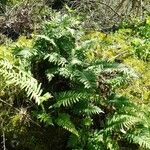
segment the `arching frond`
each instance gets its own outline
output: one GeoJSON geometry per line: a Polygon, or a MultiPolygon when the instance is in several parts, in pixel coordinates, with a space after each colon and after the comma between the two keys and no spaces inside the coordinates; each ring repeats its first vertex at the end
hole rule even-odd
{"type": "Polygon", "coordinates": [[[11,64],[11,63],[6,60],[1,60],[0,63],[0,74],[5,78],[7,85],[12,85],[19,86],[21,89],[26,91],[27,95],[30,99],[34,99],[36,103],[40,104],[41,102],[42,92],[43,92],[41,88],[41,84],[38,83],[36,79],[31,76],[32,75],[28,73],[11,64]]]}
{"type": "Polygon", "coordinates": [[[104,111],[102,111],[102,109],[97,106],[95,106],[91,104],[90,106],[90,103],[88,107],[87,105],[87,108],[82,111],[84,114],[89,115],[97,114],[104,113],[104,111]]]}
{"type": "Polygon", "coordinates": [[[48,59],[49,61],[50,62],[55,63],[53,64],[64,66],[67,62],[67,60],[59,54],[55,52],[54,52],[50,54],[47,54],[44,59],[48,59]]]}
{"type": "Polygon", "coordinates": [[[55,124],[57,124],[70,132],[76,135],[77,136],[79,136],[79,134],[74,125],[71,121],[70,116],[68,114],[62,113],[64,114],[59,114],[59,115],[55,122],[57,123],[55,124]]]}
{"type": "Polygon", "coordinates": [[[150,149],[150,133],[149,129],[143,128],[138,130],[138,128],[134,131],[132,131],[126,134],[125,136],[129,142],[130,140],[131,144],[132,142],[137,144],[141,146],[139,147],[147,148],[145,149],[150,149]]]}
{"type": "Polygon", "coordinates": [[[137,125],[137,123],[141,122],[141,118],[140,118],[137,116],[136,116],[129,114],[117,114],[119,115],[115,115],[111,118],[109,118],[107,126],[106,131],[110,131],[111,132],[120,129],[124,128],[128,130],[128,129],[132,128],[132,127],[137,125]]]}
{"type": "Polygon", "coordinates": [[[65,92],[62,92],[57,95],[56,95],[55,99],[56,97],[57,103],[53,105],[55,106],[53,107],[59,107],[61,106],[68,107],[82,100],[85,100],[86,98],[88,99],[89,94],[86,92],[69,91],[65,92]]]}
{"type": "Polygon", "coordinates": [[[78,81],[79,80],[82,84],[83,83],[85,88],[87,89],[92,88],[96,88],[97,85],[96,84],[97,79],[95,75],[96,74],[91,73],[93,72],[85,71],[84,70],[82,71],[76,70],[74,73],[74,75],[78,81]]]}

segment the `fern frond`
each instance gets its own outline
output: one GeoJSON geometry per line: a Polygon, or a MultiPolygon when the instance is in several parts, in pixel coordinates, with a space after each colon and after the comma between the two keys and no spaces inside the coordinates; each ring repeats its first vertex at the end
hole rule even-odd
{"type": "Polygon", "coordinates": [[[57,103],[53,105],[55,106],[53,107],[58,107],[62,106],[67,107],[72,105],[78,102],[87,98],[88,98],[89,94],[86,92],[69,91],[65,92],[62,92],[57,95],[56,96],[57,103]]]}
{"type": "Polygon", "coordinates": [[[150,149],[150,134],[149,129],[145,129],[143,128],[139,130],[137,128],[136,130],[131,132],[132,133],[127,133],[125,136],[127,140],[136,144],[139,144],[141,148],[142,147],[148,149],[150,149]]]}
{"type": "Polygon", "coordinates": [[[106,146],[108,150],[120,150],[119,146],[118,145],[117,140],[112,139],[112,137],[108,136],[107,137],[105,141],[106,146]]]}
{"type": "Polygon", "coordinates": [[[47,125],[53,125],[52,119],[50,115],[50,114],[45,113],[41,113],[37,115],[37,117],[40,121],[41,122],[45,123],[47,125]]]}
{"type": "Polygon", "coordinates": [[[136,125],[141,121],[141,118],[137,117],[139,116],[135,116],[130,114],[117,114],[119,115],[114,115],[113,117],[109,119],[107,126],[106,131],[111,131],[109,132],[115,131],[123,129],[121,128],[129,129],[136,125]]]}
{"type": "Polygon", "coordinates": [[[58,118],[56,120],[56,124],[57,124],[70,132],[76,135],[77,136],[79,136],[79,134],[74,125],[71,121],[70,116],[68,114],[62,113],[64,114],[59,114],[58,118]]]}
{"type": "Polygon", "coordinates": [[[97,84],[96,83],[97,79],[95,75],[94,76],[93,72],[85,71],[84,70],[82,71],[76,70],[74,73],[74,77],[78,78],[76,79],[78,80],[82,83],[83,83],[85,88],[87,89],[92,88],[96,88],[97,84]]]}
{"type": "Polygon", "coordinates": [[[77,65],[78,65],[82,66],[83,62],[77,58],[75,56],[73,59],[72,57],[71,63],[70,61],[71,65],[74,65],[72,66],[77,65]]]}
{"type": "Polygon", "coordinates": [[[40,104],[41,100],[40,100],[42,96],[41,96],[43,91],[42,91],[41,87],[41,83],[40,85],[35,78],[34,78],[28,73],[13,65],[7,61],[5,60],[1,60],[0,63],[0,74],[6,79],[6,83],[9,85],[12,85],[19,86],[21,89],[26,91],[27,95],[30,99],[35,99],[35,102],[39,104],[40,104]]]}
{"type": "Polygon", "coordinates": [[[48,36],[42,35],[35,35],[36,37],[44,39],[47,41],[49,41],[53,46],[57,47],[57,46],[54,41],[54,40],[49,38],[48,36]]]}
{"type": "Polygon", "coordinates": [[[131,102],[127,99],[127,98],[123,96],[115,95],[115,97],[114,97],[108,101],[110,105],[112,105],[116,107],[114,108],[118,108],[118,113],[120,109],[121,108],[126,107],[130,107],[134,108],[136,106],[131,102]]]}
{"type": "Polygon", "coordinates": [[[60,67],[62,68],[58,69],[59,73],[59,75],[63,76],[63,77],[72,79],[72,68],[66,67],[60,67]]]}
{"type": "Polygon", "coordinates": [[[63,57],[57,53],[56,52],[52,52],[54,53],[48,54],[43,58],[46,59],[48,58],[49,62],[51,62],[55,64],[60,66],[64,66],[67,62],[67,60],[63,57]]]}
{"type": "Polygon", "coordinates": [[[101,109],[97,106],[95,106],[91,104],[88,106],[87,107],[87,108],[82,111],[84,113],[89,116],[90,115],[103,113],[105,112],[101,110],[103,109],[101,109]]]}
{"type": "Polygon", "coordinates": [[[117,65],[119,64],[105,60],[95,59],[91,61],[90,66],[90,67],[94,67],[101,66],[103,70],[104,69],[115,69],[119,66],[117,65]]]}
{"type": "Polygon", "coordinates": [[[131,77],[136,79],[139,78],[139,74],[132,68],[123,64],[119,64],[118,69],[124,73],[126,75],[128,76],[126,77],[131,77]]]}
{"type": "Polygon", "coordinates": [[[54,76],[55,75],[51,73],[47,73],[46,75],[49,81],[51,81],[54,76]]]}

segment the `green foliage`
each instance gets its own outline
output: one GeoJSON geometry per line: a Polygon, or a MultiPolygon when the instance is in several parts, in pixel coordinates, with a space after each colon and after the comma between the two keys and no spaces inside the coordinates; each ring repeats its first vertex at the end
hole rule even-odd
{"type": "Polygon", "coordinates": [[[42,92],[41,88],[41,84],[38,84],[37,80],[34,79],[31,75],[24,71],[14,66],[7,61],[3,60],[1,60],[0,65],[1,69],[0,74],[4,77],[6,81],[8,86],[11,85],[15,86],[19,85],[19,86],[21,89],[26,91],[27,96],[31,99],[35,99],[35,102],[39,104],[40,104],[40,101],[42,92]]]}
{"type": "MultiPolygon", "coordinates": [[[[140,77],[139,70],[135,67],[131,68],[129,60],[133,59],[137,63],[138,61],[148,65],[149,46],[149,42],[146,35],[141,35],[139,30],[121,29],[118,32],[107,35],[95,32],[88,35],[83,32],[80,28],[80,17],[72,15],[63,15],[59,13],[52,17],[51,21],[45,23],[40,35],[34,35],[34,39],[26,44],[25,43],[26,40],[23,38],[14,44],[6,57],[2,52],[0,63],[0,72],[1,78],[5,84],[0,92],[0,100],[5,107],[3,108],[4,112],[1,117],[6,119],[7,125],[3,125],[2,130],[8,133],[14,131],[18,131],[17,125],[24,126],[26,134],[30,126],[39,133],[39,137],[44,139],[49,137],[58,139],[61,130],[62,137],[68,145],[62,148],[89,150],[119,150],[124,146],[119,142],[131,143],[131,145],[136,144],[137,147],[150,149],[149,139],[150,135],[149,117],[150,113],[149,106],[144,104],[139,105],[132,93],[125,93],[121,90],[129,91],[131,87],[134,92],[133,84],[140,81],[140,84],[144,79],[140,77]],[[120,63],[117,59],[121,57],[125,64],[120,63]],[[58,130],[56,135],[53,130],[58,130]],[[6,111],[8,108],[12,108],[12,110],[6,111]],[[127,94],[129,98],[134,97],[130,99],[125,97],[127,94]],[[12,131],[10,124],[14,127],[12,131]],[[11,114],[11,119],[7,116],[11,114]],[[134,38],[135,31],[137,33],[134,38]],[[4,95],[1,94],[4,90],[4,95]]],[[[38,143],[39,141],[34,141],[35,132],[29,139],[30,146],[32,142],[38,143]]],[[[147,20],[145,27],[149,24],[147,20]]]]}
{"type": "Polygon", "coordinates": [[[95,38],[99,40],[99,43],[95,44],[95,48],[90,50],[92,51],[88,53],[88,57],[93,60],[94,54],[95,52],[95,56],[99,58],[104,59],[108,58],[109,60],[113,60],[117,62],[122,62],[127,65],[131,67],[137,72],[139,77],[132,83],[131,81],[130,86],[125,86],[122,88],[118,90],[118,92],[123,94],[123,95],[127,96],[134,101],[141,103],[145,103],[149,102],[149,74],[150,74],[148,69],[149,67],[149,55],[150,51],[149,44],[150,44],[149,40],[149,36],[145,35],[144,37],[144,34],[150,33],[148,32],[143,32],[142,33],[141,28],[145,28],[150,29],[149,23],[149,17],[147,17],[147,20],[143,23],[134,23],[124,26],[120,29],[117,32],[106,35],[102,33],[98,32],[93,32],[86,36],[87,37],[89,36],[95,38]],[[143,35],[140,34],[143,33],[143,35]]]}
{"type": "Polygon", "coordinates": [[[37,117],[40,121],[41,122],[45,123],[47,125],[53,125],[51,116],[49,115],[51,114],[43,113],[40,114],[39,112],[37,117]]]}
{"type": "Polygon", "coordinates": [[[84,92],[79,92],[79,93],[76,91],[69,91],[65,92],[62,92],[56,95],[55,97],[58,102],[55,104],[54,103],[54,107],[60,107],[62,105],[63,107],[67,107],[73,105],[75,103],[80,102],[78,101],[83,100],[87,98],[88,97],[88,93],[84,92]]]}
{"type": "Polygon", "coordinates": [[[56,121],[56,125],[57,123],[58,125],[63,127],[65,129],[77,136],[79,136],[78,132],[75,128],[74,124],[71,122],[70,117],[68,114],[63,113],[57,116],[59,117],[54,121],[56,121]]]}
{"type": "MultiPolygon", "coordinates": [[[[137,128],[138,131],[138,126],[143,124],[140,129],[142,130],[144,125],[143,119],[139,118],[136,111],[136,105],[131,103],[126,99],[119,96],[115,98],[113,89],[121,85],[127,86],[127,84],[129,77],[138,77],[136,73],[129,67],[122,64],[118,64],[111,61],[106,61],[105,59],[99,60],[87,58],[93,45],[95,46],[95,40],[90,40],[84,41],[84,45],[79,39],[81,34],[76,34],[75,30],[77,21],[73,22],[74,18],[70,19],[70,16],[65,16],[63,17],[57,16],[58,18],[54,21],[46,23],[46,28],[44,28],[44,35],[39,35],[35,43],[35,48],[37,51],[37,58],[43,59],[45,61],[49,64],[45,70],[46,75],[48,78],[50,83],[49,87],[52,93],[54,93],[54,104],[50,108],[51,111],[54,110],[58,112],[58,116],[55,123],[69,131],[74,134],[80,136],[76,139],[72,135],[70,140],[76,141],[80,144],[70,145],[71,147],[76,149],[120,149],[118,144],[119,140],[128,140],[129,142],[133,142],[140,145],[141,147],[145,147],[149,148],[148,143],[144,144],[141,144],[141,141],[136,141],[128,136],[128,133],[132,131],[133,135],[137,128]],[[96,142],[97,139],[96,137],[88,138],[90,134],[93,134],[92,126],[96,124],[92,118],[95,115],[99,115],[104,114],[106,123],[104,125],[104,129],[100,130],[100,134],[101,138],[97,142],[98,142],[97,147],[90,143],[91,141],[96,142]],[[81,120],[79,119],[81,116],[86,119],[79,125],[78,124],[81,120]],[[67,46],[61,43],[66,43],[66,39],[68,39],[67,46]],[[62,89],[59,87],[64,85],[66,86],[62,89]],[[70,118],[70,114],[75,117],[70,118]],[[89,142],[89,146],[85,144],[89,142]],[[79,131],[75,130],[75,126],[77,130],[79,131]]],[[[135,138],[139,138],[138,137],[135,133],[135,138]]],[[[149,134],[146,135],[148,139],[149,134]]],[[[141,113],[142,111],[140,107],[141,113]]]]}
{"type": "MultiPolygon", "coordinates": [[[[106,59],[113,60],[117,62],[123,62],[127,65],[131,65],[138,74],[138,78],[127,85],[127,84],[123,85],[121,81],[122,88],[118,88],[118,83],[115,87],[115,91],[120,94],[122,94],[130,98],[131,103],[126,99],[121,97],[119,98],[111,99],[108,104],[110,104],[110,102],[113,107],[110,109],[114,109],[114,114],[109,116],[106,123],[105,130],[101,130],[101,133],[105,135],[109,135],[117,140],[116,138],[121,138],[121,140],[126,139],[131,142],[138,144],[142,147],[149,149],[149,125],[147,124],[149,121],[148,112],[149,108],[149,70],[148,72],[149,64],[149,51],[150,53],[149,44],[149,35],[148,35],[150,27],[148,21],[149,23],[149,17],[147,17],[147,22],[143,23],[134,24],[124,27],[116,32],[106,35],[102,33],[98,32],[94,32],[89,34],[91,39],[91,36],[99,40],[95,46],[94,51],[91,48],[91,52],[88,53],[88,57],[91,59],[96,56],[101,59],[106,59]],[[136,103],[133,106],[132,102],[136,103]],[[95,56],[93,56],[94,52],[95,56]]],[[[114,81],[115,77],[114,79],[110,82],[114,81]]]]}

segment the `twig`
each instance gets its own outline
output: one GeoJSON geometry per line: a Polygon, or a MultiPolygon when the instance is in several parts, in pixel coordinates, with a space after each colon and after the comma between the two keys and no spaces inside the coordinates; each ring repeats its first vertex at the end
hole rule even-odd
{"type": "Polygon", "coordinates": [[[10,104],[0,98],[0,101],[9,106],[14,108],[15,110],[19,111],[19,109],[18,109],[14,107],[12,107],[14,106],[10,104]]]}
{"type": "Polygon", "coordinates": [[[129,51],[127,50],[125,51],[124,51],[113,57],[108,60],[111,61],[127,53],[129,53],[129,51]]]}
{"type": "Polygon", "coordinates": [[[4,122],[4,120],[1,116],[2,122],[1,121],[2,134],[2,142],[1,142],[3,145],[3,150],[6,150],[6,141],[5,134],[3,126],[4,122]]]}
{"type": "Polygon", "coordinates": [[[120,17],[122,16],[117,12],[109,5],[103,2],[99,2],[99,3],[108,7],[109,8],[116,14],[120,17]]]}
{"type": "Polygon", "coordinates": [[[3,150],[6,150],[6,144],[5,133],[3,129],[2,133],[3,135],[2,136],[3,140],[2,144],[3,142],[3,150]]]}

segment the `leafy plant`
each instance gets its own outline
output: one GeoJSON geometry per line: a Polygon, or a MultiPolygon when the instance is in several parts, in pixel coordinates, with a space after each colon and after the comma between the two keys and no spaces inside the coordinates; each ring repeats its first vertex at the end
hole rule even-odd
{"type": "MultiPolygon", "coordinates": [[[[127,66],[103,59],[102,60],[93,58],[92,60],[88,59],[87,56],[96,41],[94,39],[81,42],[81,34],[76,31],[78,21],[76,19],[66,15],[62,17],[58,16],[51,22],[46,23],[44,30],[44,35],[39,35],[35,43],[35,48],[37,53],[35,66],[41,66],[45,69],[41,71],[35,76],[42,82],[46,80],[48,89],[53,95],[53,99],[51,103],[50,109],[45,110],[52,113],[54,111],[58,116],[53,118],[55,123],[72,133],[70,140],[76,141],[76,144],[69,144],[72,148],[79,149],[97,149],[101,148],[106,149],[119,149],[118,141],[122,140],[126,140],[141,145],[139,146],[148,147],[148,143],[142,144],[134,141],[134,139],[129,137],[128,131],[136,131],[133,127],[137,126],[138,123],[142,124],[144,120],[141,120],[137,117],[135,117],[136,113],[136,106],[120,96],[117,97],[112,88],[115,88],[115,85],[126,85],[129,77],[137,77],[136,73],[127,66]],[[94,132],[93,127],[97,125],[103,126],[101,130],[99,130],[101,138],[99,140],[95,137],[90,137],[94,132]],[[99,116],[101,121],[101,122],[94,121],[94,116],[99,116]],[[46,79],[40,79],[41,73],[45,76],[46,79]],[[129,114],[126,114],[131,108],[133,113],[129,114]],[[94,146],[94,142],[98,142],[97,147],[94,146]],[[122,135],[123,130],[122,127],[125,127],[124,131],[124,135],[122,135]],[[90,140],[94,140],[91,145],[90,140]],[[89,146],[85,144],[89,142],[89,146]],[[84,119],[83,122],[80,120],[84,119]],[[116,134],[114,138],[115,131],[116,134]]],[[[138,138],[137,134],[134,138],[138,138]]],[[[45,106],[48,105],[46,101],[45,106]]]]}
{"type": "MultiPolygon", "coordinates": [[[[61,149],[87,149],[91,150],[106,149],[115,150],[120,149],[124,146],[121,142],[128,143],[132,143],[126,148],[137,147],[150,149],[149,142],[149,110],[147,105],[139,105],[121,95],[119,87],[125,88],[129,86],[129,82],[134,83],[139,77],[138,73],[128,66],[115,60],[120,56],[119,51],[128,50],[137,59],[144,61],[143,57],[138,57],[130,44],[126,44],[126,34],[133,34],[130,30],[124,31],[123,29],[115,34],[106,35],[102,33],[98,33],[100,40],[95,36],[88,38],[84,31],[80,29],[80,17],[72,15],[62,15],[59,13],[53,16],[51,22],[45,22],[43,30],[40,35],[34,35],[33,45],[26,47],[26,44],[18,45],[14,45],[11,55],[17,60],[14,62],[3,57],[0,61],[0,73],[6,85],[4,89],[8,93],[8,98],[12,95],[14,95],[21,100],[21,107],[15,104],[15,98],[11,98],[11,106],[4,101],[9,102],[9,99],[2,99],[1,102],[9,107],[15,107],[15,111],[9,111],[12,115],[12,119],[8,118],[5,132],[11,133],[10,129],[7,125],[14,124],[24,125],[27,131],[31,124],[35,130],[39,127],[38,131],[44,133],[44,138],[43,143],[50,138],[51,141],[54,138],[58,139],[65,140],[65,143],[61,149]],[[104,55],[97,52],[101,49],[104,55]],[[120,49],[120,42],[124,47],[120,49]],[[115,44],[115,47],[112,46],[112,40],[115,44]],[[13,88],[17,91],[11,92],[13,88]],[[120,36],[119,40],[115,39],[120,36]],[[30,108],[26,107],[30,104],[30,108]],[[111,53],[114,57],[110,56],[111,53]],[[117,48],[118,52],[115,51],[117,48]]],[[[40,140],[33,139],[38,136],[34,133],[29,139],[29,145],[33,145],[33,141],[37,144],[40,140]]],[[[46,142],[46,149],[52,148],[48,146],[49,142],[46,142]]],[[[6,113],[0,116],[6,116],[6,113]]]]}

